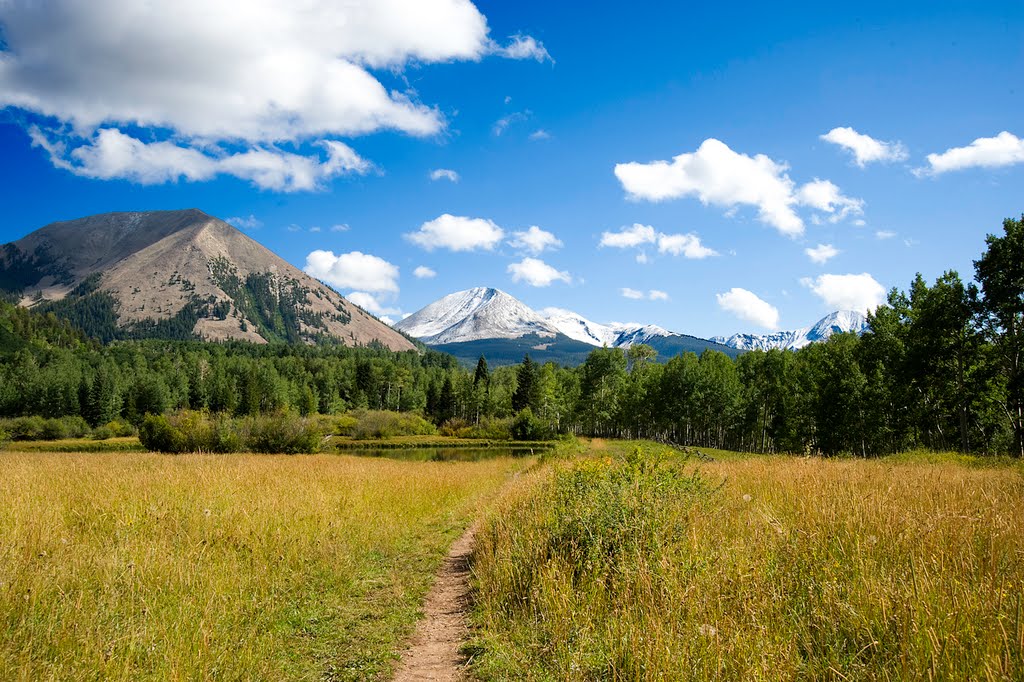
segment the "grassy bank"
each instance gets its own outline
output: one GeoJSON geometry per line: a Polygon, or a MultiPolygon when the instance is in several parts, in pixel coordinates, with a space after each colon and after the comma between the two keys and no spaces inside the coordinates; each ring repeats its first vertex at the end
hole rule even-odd
{"type": "Polygon", "coordinates": [[[711,464],[680,460],[676,454],[629,456],[620,444],[599,444],[589,458],[557,465],[527,477],[508,493],[482,532],[475,563],[479,586],[477,672],[485,679],[737,679],[992,679],[1024,678],[1024,528],[1024,475],[1020,466],[981,467],[940,457],[871,461],[828,461],[797,458],[718,457],[711,464]]]}
{"type": "Polygon", "coordinates": [[[474,463],[412,463],[339,456],[88,454],[0,453],[0,679],[371,679],[387,676],[397,647],[408,632],[445,548],[488,498],[529,461],[505,459],[474,463]]]}

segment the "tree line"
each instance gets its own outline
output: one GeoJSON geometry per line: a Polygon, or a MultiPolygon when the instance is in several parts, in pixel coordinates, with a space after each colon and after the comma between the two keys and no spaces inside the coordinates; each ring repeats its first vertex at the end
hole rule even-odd
{"type": "Polygon", "coordinates": [[[954,270],[929,284],[918,274],[907,291],[891,290],[887,303],[868,315],[870,330],[861,336],[841,334],[798,351],[752,351],[733,359],[717,351],[681,354],[659,365],[650,346],[595,349],[580,367],[536,364],[527,355],[519,366],[489,368],[483,356],[472,371],[460,366],[451,356],[428,350],[394,353],[383,348],[145,340],[99,344],[52,314],[45,315],[0,303],[0,418],[34,414],[46,417],[82,416],[93,427],[117,420],[140,425],[146,415],[189,409],[242,416],[291,411],[301,415],[334,414],[356,409],[414,412],[450,429],[502,420],[530,439],[559,433],[665,439],[681,444],[762,452],[881,455],[919,447],[1024,456],[1024,220],[1004,220],[1002,236],[989,235],[985,252],[975,264],[975,282],[964,282],[954,270]]]}

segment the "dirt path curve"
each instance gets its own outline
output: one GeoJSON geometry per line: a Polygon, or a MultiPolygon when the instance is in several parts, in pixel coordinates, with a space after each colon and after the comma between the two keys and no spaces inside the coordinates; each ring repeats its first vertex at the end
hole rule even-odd
{"type": "Polygon", "coordinates": [[[427,597],[424,608],[425,616],[419,623],[408,649],[403,652],[401,664],[394,678],[395,682],[442,681],[457,681],[469,679],[465,672],[467,661],[459,650],[469,635],[467,613],[470,603],[470,558],[478,526],[475,522],[452,546],[437,576],[436,581],[427,597]]]}

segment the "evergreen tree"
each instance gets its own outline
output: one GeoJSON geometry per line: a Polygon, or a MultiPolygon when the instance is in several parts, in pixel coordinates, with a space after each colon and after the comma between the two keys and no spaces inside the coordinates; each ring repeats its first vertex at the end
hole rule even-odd
{"type": "Polygon", "coordinates": [[[437,420],[440,425],[455,417],[457,413],[457,400],[451,375],[446,375],[442,387],[438,396],[437,415],[437,420]]]}
{"type": "Polygon", "coordinates": [[[539,402],[539,379],[537,366],[531,359],[526,353],[517,373],[517,382],[516,389],[512,396],[512,412],[518,412],[528,407],[535,412],[539,402]]]}

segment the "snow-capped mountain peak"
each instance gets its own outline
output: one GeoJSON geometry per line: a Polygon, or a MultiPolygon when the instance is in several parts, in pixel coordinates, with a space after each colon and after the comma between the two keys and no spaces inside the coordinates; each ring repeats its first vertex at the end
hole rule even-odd
{"type": "Polygon", "coordinates": [[[517,338],[531,334],[536,334],[543,337],[553,337],[559,332],[536,312],[515,298],[502,291],[492,288],[479,287],[450,294],[430,304],[394,325],[398,329],[429,344],[439,344],[498,338],[517,338]]]}
{"type": "Polygon", "coordinates": [[[728,337],[720,336],[712,337],[712,341],[743,350],[761,350],[780,349],[797,350],[815,342],[826,340],[836,333],[853,332],[860,334],[868,329],[867,318],[858,311],[844,310],[831,313],[811,326],[789,331],[782,331],[769,334],[735,334],[728,337]]]}

